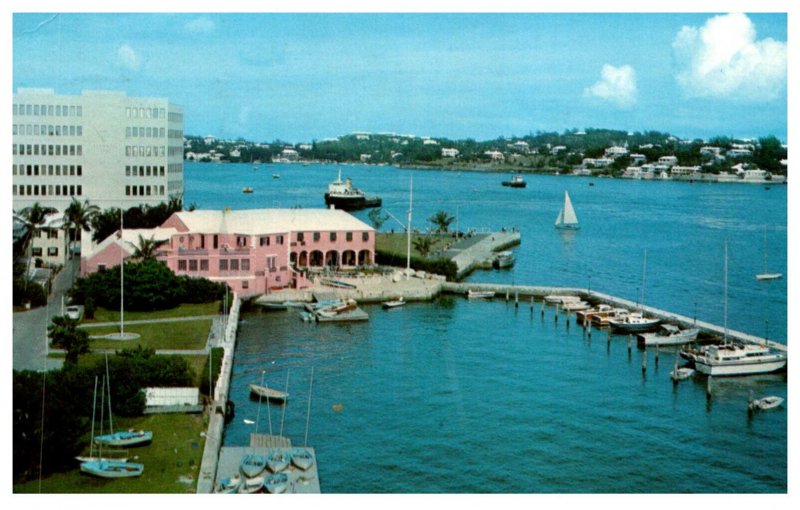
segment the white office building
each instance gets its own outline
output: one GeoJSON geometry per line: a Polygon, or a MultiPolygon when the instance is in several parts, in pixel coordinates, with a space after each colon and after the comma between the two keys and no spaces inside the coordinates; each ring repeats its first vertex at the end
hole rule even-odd
{"type": "Polygon", "coordinates": [[[127,208],[142,204],[155,205],[183,192],[183,108],[160,98],[128,97],[124,92],[86,91],[77,96],[56,95],[53,89],[19,89],[13,97],[12,141],[12,190],[14,211],[37,203],[64,211],[74,197],[81,202],[86,200],[102,209],[113,207],[127,208]]]}

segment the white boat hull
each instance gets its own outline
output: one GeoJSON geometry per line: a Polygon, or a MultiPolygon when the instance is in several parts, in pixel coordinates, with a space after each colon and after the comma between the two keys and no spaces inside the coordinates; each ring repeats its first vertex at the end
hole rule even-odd
{"type": "Polygon", "coordinates": [[[708,375],[715,376],[729,376],[759,374],[773,372],[781,369],[786,366],[786,359],[779,359],[768,361],[759,361],[753,360],[745,362],[741,361],[726,363],[709,363],[701,359],[695,358],[695,367],[698,372],[708,375]]]}
{"type": "Polygon", "coordinates": [[[769,280],[779,279],[783,277],[781,273],[763,273],[765,274],[760,274],[756,275],[756,279],[760,281],[769,280]]]}
{"type": "Polygon", "coordinates": [[[696,329],[682,331],[681,333],[672,335],[660,335],[656,333],[639,334],[640,342],[646,346],[678,345],[682,345],[693,342],[696,340],[699,330],[696,329]]]}

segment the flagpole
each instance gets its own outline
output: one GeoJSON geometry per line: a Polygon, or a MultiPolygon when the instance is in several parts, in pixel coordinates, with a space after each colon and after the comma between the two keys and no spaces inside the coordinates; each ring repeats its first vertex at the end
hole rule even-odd
{"type": "Polygon", "coordinates": [[[408,280],[410,276],[410,262],[411,240],[412,213],[413,205],[413,174],[410,178],[410,183],[409,206],[408,215],[407,238],[407,261],[406,280],[408,280]]]}
{"type": "Polygon", "coordinates": [[[120,338],[124,338],[124,251],[123,246],[124,240],[123,235],[124,221],[123,223],[124,211],[120,209],[121,216],[120,219],[120,253],[121,251],[120,260],[120,284],[121,288],[120,303],[120,338]]]}

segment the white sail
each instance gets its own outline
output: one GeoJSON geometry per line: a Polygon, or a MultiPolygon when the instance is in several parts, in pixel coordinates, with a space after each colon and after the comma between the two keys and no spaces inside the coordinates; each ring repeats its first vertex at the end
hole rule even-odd
{"type": "Polygon", "coordinates": [[[560,211],[555,223],[556,228],[564,228],[575,229],[579,228],[577,217],[568,194],[565,190],[564,206],[560,211]]]}

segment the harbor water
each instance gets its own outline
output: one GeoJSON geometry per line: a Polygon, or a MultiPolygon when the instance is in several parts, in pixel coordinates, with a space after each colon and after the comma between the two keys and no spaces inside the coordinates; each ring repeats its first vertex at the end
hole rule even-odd
{"type": "MultiPolygon", "coordinates": [[[[447,295],[432,303],[413,303],[390,312],[368,305],[369,322],[345,324],[302,323],[295,312],[251,312],[242,317],[231,388],[237,416],[225,431],[225,445],[246,445],[250,431],[284,433],[302,445],[308,417],[308,443],[316,449],[323,493],[442,492],[672,492],[754,493],[787,491],[787,409],[747,415],[748,394],[786,396],[786,374],[713,379],[711,402],[706,399],[706,378],[699,377],[673,386],[668,375],[675,358],[674,350],[648,351],[628,350],[628,338],[594,330],[591,337],[563,314],[555,321],[553,308],[530,310],[529,303],[476,302],[447,295]],[[288,380],[290,399],[285,409],[248,398],[247,384],[261,382],[283,388],[288,380]],[[310,415],[306,415],[311,366],[314,373],[310,415]]],[[[502,188],[502,174],[404,170],[385,167],[345,166],[342,171],[359,187],[384,199],[384,208],[402,221],[408,208],[409,177],[414,181],[414,226],[424,230],[427,218],[442,208],[457,217],[460,230],[518,228],[523,237],[513,269],[474,272],[471,281],[587,287],[636,301],[643,295],[646,304],[718,324],[723,324],[723,242],[729,241],[729,327],[787,343],[786,186],[698,184],[526,175],[527,189],[502,188]],[[562,236],[552,226],[568,189],[582,228],[562,236]],[[764,228],[768,235],[768,269],[785,275],[781,281],[757,282],[754,275],[764,271],[764,228]],[[644,249],[647,253],[646,281],[642,288],[644,249]]],[[[320,207],[327,183],[335,178],[339,167],[318,165],[231,165],[187,164],[185,201],[201,208],[320,207]],[[240,193],[245,185],[255,189],[251,196],[240,193]]],[[[401,230],[400,223],[390,220],[383,228],[401,230]]],[[[367,210],[355,214],[367,220],[367,210]]]]}

